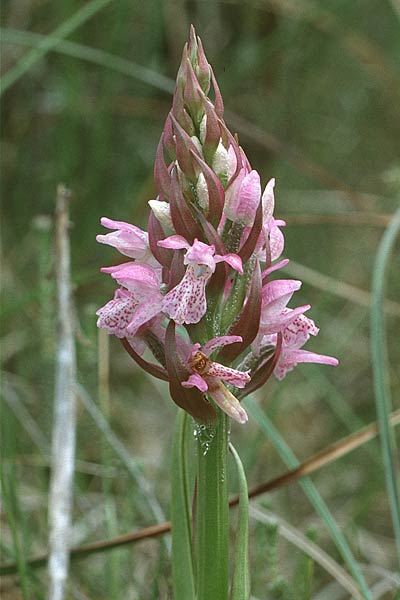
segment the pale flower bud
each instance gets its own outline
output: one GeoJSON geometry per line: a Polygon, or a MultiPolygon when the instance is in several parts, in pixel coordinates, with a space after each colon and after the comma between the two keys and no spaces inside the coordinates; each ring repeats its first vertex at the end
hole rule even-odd
{"type": "Polygon", "coordinates": [[[209,203],[209,195],[206,181],[204,175],[200,172],[197,183],[196,188],[197,195],[200,207],[206,212],[208,211],[209,203]]]}
{"type": "Polygon", "coordinates": [[[206,128],[207,120],[207,116],[205,113],[200,123],[199,130],[199,136],[201,144],[204,144],[205,139],[206,135],[206,128]]]}
{"type": "MultiPolygon", "coordinates": [[[[213,170],[220,179],[222,178],[224,181],[228,181],[229,177],[229,172],[231,168],[230,164],[231,158],[229,155],[229,151],[225,148],[221,141],[220,141],[216,151],[213,158],[212,165],[213,170]]],[[[232,173],[235,171],[233,169],[232,173]]],[[[235,166],[236,169],[236,163],[235,166]]]]}
{"type": "Polygon", "coordinates": [[[164,228],[165,232],[168,234],[174,231],[170,210],[170,206],[168,202],[153,199],[148,201],[148,205],[149,204],[155,216],[160,223],[164,228]]]}
{"type": "Polygon", "coordinates": [[[191,136],[191,140],[198,151],[201,156],[202,154],[202,146],[201,142],[197,136],[191,136]]]}

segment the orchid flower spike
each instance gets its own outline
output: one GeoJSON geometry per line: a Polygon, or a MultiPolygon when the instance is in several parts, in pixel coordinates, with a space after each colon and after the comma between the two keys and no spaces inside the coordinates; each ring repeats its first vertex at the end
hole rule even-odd
{"type": "Polygon", "coordinates": [[[118,286],[113,298],[97,311],[97,325],[122,340],[131,357],[152,375],[168,381],[172,400],[199,421],[210,422],[219,408],[239,423],[247,422],[246,413],[228,386],[238,387],[240,399],[265,383],[272,373],[281,381],[298,363],[315,362],[336,366],[339,362],[335,358],[303,350],[305,343],[320,330],[305,314],[311,306],[290,307],[293,297],[301,286],[301,282],[277,277],[276,272],[285,267],[289,259],[282,256],[285,248],[282,227],[286,223],[275,216],[275,179],[270,179],[262,192],[260,175],[251,165],[237,138],[228,129],[224,121],[224,103],[213,72],[207,60],[200,40],[192,27],[189,45],[185,46],[172,104],[155,155],[154,179],[157,191],[156,198],[149,201],[150,209],[147,232],[132,224],[103,217],[100,222],[111,232],[97,236],[98,242],[112,246],[129,259],[126,263],[101,269],[115,280],[118,286]],[[217,351],[221,362],[212,361],[211,354],[217,351]]]}

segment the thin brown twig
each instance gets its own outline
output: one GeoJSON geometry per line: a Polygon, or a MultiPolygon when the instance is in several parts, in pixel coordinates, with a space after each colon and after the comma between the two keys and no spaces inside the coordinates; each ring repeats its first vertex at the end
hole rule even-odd
{"type": "MultiPolygon", "coordinates": [[[[297,468],[289,471],[269,481],[249,489],[249,499],[293,483],[302,477],[311,475],[322,467],[331,463],[373,439],[378,435],[378,423],[373,423],[329,446],[300,464],[297,468]]],[[[170,531],[172,524],[168,521],[133,532],[105,540],[100,540],[70,549],[71,559],[78,559],[93,553],[103,552],[111,549],[146,539],[158,537],[170,531]]],[[[26,562],[30,568],[40,568],[47,562],[47,555],[43,555],[26,562]]],[[[17,564],[0,565],[0,575],[10,575],[17,572],[17,564]]],[[[400,424],[400,409],[390,414],[390,424],[394,427],[400,424]]],[[[230,500],[230,507],[235,506],[238,502],[238,496],[234,495],[230,500]]]]}

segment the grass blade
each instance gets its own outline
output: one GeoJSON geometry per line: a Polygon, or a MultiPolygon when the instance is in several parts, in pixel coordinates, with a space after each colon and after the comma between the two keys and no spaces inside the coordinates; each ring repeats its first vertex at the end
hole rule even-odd
{"type": "Polygon", "coordinates": [[[389,423],[389,415],[392,405],[390,389],[389,369],[383,308],[385,289],[385,279],[391,253],[397,236],[400,230],[400,209],[398,209],[383,236],[377,252],[373,273],[372,288],[371,327],[371,342],[372,364],[377,414],[379,426],[382,457],[385,471],[386,485],[391,510],[393,526],[400,565],[400,498],[397,474],[398,468],[398,454],[394,434],[389,423]]]}
{"type": "Polygon", "coordinates": [[[4,43],[12,43],[26,45],[33,45],[37,49],[49,38],[55,42],[49,49],[58,53],[101,66],[145,83],[169,94],[172,94],[175,86],[174,81],[154,71],[133,62],[110,53],[103,50],[67,40],[63,40],[59,37],[51,36],[45,36],[40,34],[9,28],[2,28],[1,33],[2,39],[4,43]]]}
{"type": "Polygon", "coordinates": [[[112,0],[92,0],[77,11],[68,19],[55,29],[52,35],[43,37],[42,41],[31,51],[21,58],[19,62],[5,73],[0,82],[1,83],[0,96],[20,78],[45,55],[56,47],[60,40],[66,37],[72,33],[111,1],[112,0]]]}
{"type": "MultiPolygon", "coordinates": [[[[365,600],[372,600],[372,597],[361,571],[345,538],[338,527],[336,522],[317,489],[309,478],[302,478],[299,483],[311,503],[318,514],[325,524],[342,557],[359,586],[365,600]]],[[[253,400],[245,398],[244,403],[246,408],[250,414],[257,422],[261,429],[274,446],[286,464],[291,468],[295,468],[300,464],[290,447],[286,443],[278,431],[269,419],[253,400]]]]}
{"type": "Polygon", "coordinates": [[[250,516],[259,522],[267,524],[274,524],[278,525],[278,531],[280,535],[310,557],[323,568],[345,589],[350,593],[352,598],[358,599],[362,599],[363,597],[357,587],[356,583],[341,566],[316,544],[310,540],[296,528],[292,526],[283,519],[267,510],[251,506],[250,509],[250,516]]]}
{"type": "Polygon", "coordinates": [[[171,501],[172,545],[173,596],[175,600],[195,600],[195,588],[193,570],[192,541],[191,512],[188,479],[186,468],[187,460],[187,439],[188,415],[184,410],[179,410],[177,415],[174,439],[171,476],[171,484],[172,488],[171,501]]]}
{"type": "Polygon", "coordinates": [[[248,550],[249,536],[248,528],[249,508],[249,504],[246,475],[240,457],[231,443],[229,449],[235,461],[237,470],[239,486],[239,497],[238,524],[236,536],[235,559],[234,573],[232,583],[231,600],[245,600],[249,598],[250,590],[249,567],[249,554],[248,550]]]}
{"type": "Polygon", "coordinates": [[[16,562],[17,569],[20,579],[21,596],[23,600],[31,600],[30,588],[30,584],[25,554],[21,528],[21,521],[19,513],[20,512],[18,500],[18,495],[16,492],[15,471],[13,465],[4,461],[1,471],[1,475],[2,497],[7,520],[10,528],[16,562]]]}
{"type": "Polygon", "coordinates": [[[165,518],[163,511],[158,501],[155,496],[151,486],[148,481],[143,475],[135,460],[131,456],[125,445],[121,442],[108,423],[103,414],[96,405],[86,390],[80,384],[77,387],[78,396],[95,423],[97,427],[103,434],[109,444],[126,468],[128,472],[137,484],[139,489],[153,516],[157,522],[163,522],[165,518]]]}

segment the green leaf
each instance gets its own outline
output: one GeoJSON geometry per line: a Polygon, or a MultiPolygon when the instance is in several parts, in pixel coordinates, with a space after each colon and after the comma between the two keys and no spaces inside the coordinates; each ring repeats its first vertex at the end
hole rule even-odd
{"type": "Polygon", "coordinates": [[[400,495],[396,472],[396,463],[398,455],[394,434],[389,422],[389,415],[392,409],[389,372],[389,364],[387,350],[383,306],[384,302],[385,278],[390,257],[397,235],[400,230],[400,209],[398,209],[383,236],[377,252],[373,274],[372,289],[371,320],[371,344],[372,362],[375,396],[380,435],[382,457],[384,465],[387,491],[390,505],[398,555],[400,565],[400,495]]]}
{"type": "Polygon", "coordinates": [[[248,544],[248,531],[249,503],[246,477],[242,462],[238,454],[232,444],[229,444],[230,451],[235,461],[238,475],[239,489],[238,524],[236,535],[235,563],[231,594],[231,600],[245,600],[249,598],[250,590],[249,567],[248,544]]]}
{"type": "MultiPolygon", "coordinates": [[[[299,483],[306,495],[328,530],[336,546],[348,568],[357,582],[363,595],[366,600],[372,600],[372,596],[361,571],[356,561],[346,540],[329,510],[310,478],[304,477],[299,480],[299,483]]],[[[276,449],[281,457],[289,468],[296,468],[300,463],[292,451],[273,424],[261,409],[251,399],[247,398],[243,403],[251,416],[255,419],[263,432],[276,449]]]]}
{"type": "Polygon", "coordinates": [[[172,565],[174,600],[195,600],[195,589],[193,571],[191,516],[188,478],[186,469],[187,457],[186,430],[188,426],[188,413],[179,409],[176,421],[173,449],[171,480],[172,489],[171,502],[172,544],[172,565]]]}

